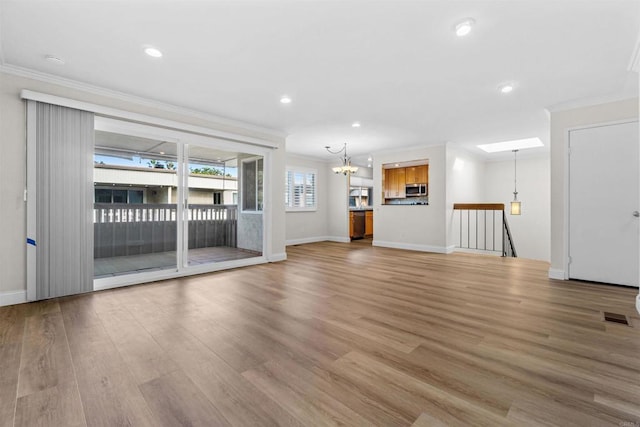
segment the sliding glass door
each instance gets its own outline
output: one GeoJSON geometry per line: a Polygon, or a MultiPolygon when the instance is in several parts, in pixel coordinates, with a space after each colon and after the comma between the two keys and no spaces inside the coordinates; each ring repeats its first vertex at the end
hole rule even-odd
{"type": "MultiPolygon", "coordinates": [[[[257,250],[253,247],[248,247],[242,237],[249,231],[245,229],[247,225],[242,219],[238,203],[238,195],[243,193],[238,184],[241,179],[238,158],[247,154],[218,150],[213,148],[189,144],[188,149],[186,173],[188,173],[187,186],[187,204],[186,243],[187,253],[185,257],[187,266],[194,266],[262,256],[262,233],[260,233],[257,250]]],[[[262,221],[258,228],[262,231],[262,221]]]]}
{"type": "Polygon", "coordinates": [[[94,162],[94,274],[96,278],[167,269],[177,269],[177,242],[178,144],[174,143],[96,130],[94,162]]]}
{"type": "MultiPolygon", "coordinates": [[[[167,130],[129,124],[116,126],[96,125],[94,163],[94,277],[109,286],[139,282],[134,276],[160,278],[183,273],[211,271],[219,268],[238,265],[263,256],[264,155],[230,149],[233,144],[167,130]]],[[[107,119],[100,119],[100,123],[113,124],[107,119]]]]}

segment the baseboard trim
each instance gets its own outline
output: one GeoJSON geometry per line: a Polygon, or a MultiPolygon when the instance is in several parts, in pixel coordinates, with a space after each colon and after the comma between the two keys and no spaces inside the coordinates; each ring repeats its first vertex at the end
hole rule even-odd
{"type": "Polygon", "coordinates": [[[451,245],[446,247],[446,254],[450,254],[454,252],[456,250],[456,246],[455,245],[451,245]]]}
{"type": "Polygon", "coordinates": [[[285,244],[287,246],[304,244],[321,242],[328,241],[342,243],[348,243],[352,240],[348,237],[328,236],[314,236],[316,237],[311,237],[298,239],[294,239],[286,240],[285,244]]]}
{"type": "Polygon", "coordinates": [[[285,244],[288,246],[320,242],[329,240],[329,236],[315,236],[317,237],[312,237],[286,240],[285,244]]]}
{"type": "Polygon", "coordinates": [[[550,268],[548,271],[548,276],[550,279],[561,280],[566,280],[565,275],[565,271],[561,269],[550,268]]]}
{"type": "Polygon", "coordinates": [[[285,261],[287,260],[287,256],[286,252],[282,252],[284,253],[273,254],[269,256],[268,262],[278,262],[285,261]]]}
{"type": "Polygon", "coordinates": [[[373,246],[384,247],[388,248],[409,250],[416,251],[438,253],[447,254],[450,247],[415,244],[396,242],[383,241],[377,240],[373,240],[372,244],[373,246]]]}
{"type": "Polygon", "coordinates": [[[5,306],[19,304],[27,302],[27,294],[26,290],[22,291],[16,291],[4,292],[0,293],[0,306],[5,306]]]}
{"type": "Polygon", "coordinates": [[[324,240],[328,241],[342,243],[350,243],[351,241],[352,240],[348,237],[336,236],[329,236],[324,240]]]}

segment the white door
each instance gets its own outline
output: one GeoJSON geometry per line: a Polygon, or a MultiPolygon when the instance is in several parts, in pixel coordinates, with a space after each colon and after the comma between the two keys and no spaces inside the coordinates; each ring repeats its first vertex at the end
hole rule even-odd
{"type": "Polygon", "coordinates": [[[639,274],[639,226],[640,220],[637,216],[640,209],[639,196],[639,142],[638,121],[569,131],[569,164],[569,278],[638,287],[639,274]]]}

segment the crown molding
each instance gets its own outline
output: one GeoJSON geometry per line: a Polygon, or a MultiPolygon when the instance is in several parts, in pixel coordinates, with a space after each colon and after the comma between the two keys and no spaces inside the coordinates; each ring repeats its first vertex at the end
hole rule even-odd
{"type": "Polygon", "coordinates": [[[110,98],[171,113],[178,114],[208,121],[214,124],[224,125],[243,129],[259,133],[276,138],[285,138],[289,135],[284,131],[259,126],[241,121],[230,119],[183,107],[117,91],[38,71],[26,68],[0,62],[0,72],[56,85],[85,92],[91,94],[110,98]]]}
{"type": "Polygon", "coordinates": [[[622,94],[618,94],[614,95],[611,95],[596,97],[573,100],[553,105],[545,109],[550,113],[554,113],[578,108],[589,107],[609,103],[637,99],[638,95],[622,94]]]}

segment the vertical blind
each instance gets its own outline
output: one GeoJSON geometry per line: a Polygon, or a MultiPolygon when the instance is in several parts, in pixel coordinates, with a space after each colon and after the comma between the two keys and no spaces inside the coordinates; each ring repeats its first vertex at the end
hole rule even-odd
{"type": "Polygon", "coordinates": [[[94,113],[44,103],[36,102],[35,117],[28,117],[28,121],[34,120],[35,124],[36,208],[36,234],[33,243],[36,247],[36,300],[91,291],[93,287],[93,227],[92,214],[93,190],[94,113]]]}

